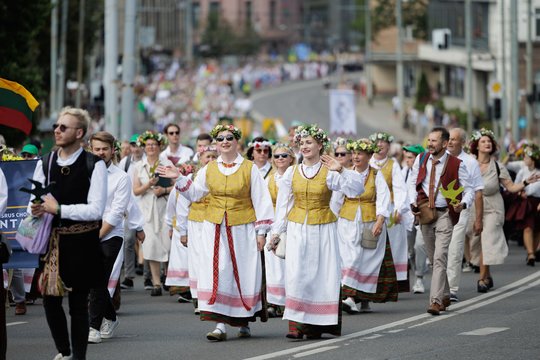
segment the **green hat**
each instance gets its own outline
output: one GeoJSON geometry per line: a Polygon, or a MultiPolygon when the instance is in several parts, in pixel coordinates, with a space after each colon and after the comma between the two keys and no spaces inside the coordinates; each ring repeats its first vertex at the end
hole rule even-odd
{"type": "Polygon", "coordinates": [[[22,149],[21,154],[26,153],[28,153],[32,155],[37,156],[39,152],[37,147],[35,145],[31,144],[26,144],[22,149]]]}
{"type": "Polygon", "coordinates": [[[131,136],[129,142],[132,143],[137,143],[139,136],[139,134],[135,134],[131,136]]]}
{"type": "Polygon", "coordinates": [[[402,148],[406,151],[413,153],[417,155],[424,152],[425,150],[423,146],[419,144],[415,144],[413,145],[405,146],[402,148]]]}

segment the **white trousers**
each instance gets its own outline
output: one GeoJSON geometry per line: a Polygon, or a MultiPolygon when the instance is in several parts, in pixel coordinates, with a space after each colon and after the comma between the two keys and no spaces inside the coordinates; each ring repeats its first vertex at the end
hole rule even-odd
{"type": "Polygon", "coordinates": [[[454,226],[451,240],[448,251],[448,256],[447,273],[450,290],[453,293],[458,293],[461,276],[465,237],[470,214],[470,208],[461,211],[458,223],[454,226]]]}

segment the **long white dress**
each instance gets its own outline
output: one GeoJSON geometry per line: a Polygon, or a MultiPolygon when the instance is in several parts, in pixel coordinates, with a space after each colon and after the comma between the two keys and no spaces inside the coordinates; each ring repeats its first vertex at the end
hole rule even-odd
{"type": "MultiPolygon", "coordinates": [[[[386,247],[386,238],[387,234],[385,225],[383,225],[383,231],[379,236],[376,249],[366,249],[361,246],[361,240],[364,227],[373,228],[375,221],[366,223],[362,222],[362,212],[361,207],[358,207],[354,221],[351,221],[342,217],[338,218],[337,226],[342,270],[342,284],[357,290],[368,293],[376,293],[379,274],[381,265],[383,261],[386,247]]],[[[388,218],[389,214],[390,194],[387,184],[381,172],[378,172],[375,178],[376,204],[376,215],[388,218]]],[[[342,203],[344,198],[344,194],[340,192],[334,192],[332,202],[342,203]]],[[[360,174],[366,178],[369,169],[367,169],[360,174]]]]}
{"type": "MultiPolygon", "coordinates": [[[[168,235],[168,228],[163,223],[166,213],[167,197],[163,196],[158,198],[154,194],[151,188],[139,197],[139,206],[144,215],[145,222],[144,229],[146,237],[142,245],[144,259],[162,262],[168,262],[171,242],[168,235]]],[[[151,166],[145,157],[144,159],[136,163],[134,171],[140,182],[143,185],[149,182],[151,176],[150,172],[151,166]]],[[[169,160],[160,161],[160,165],[169,166],[173,166],[169,160]]]]}
{"type": "MultiPolygon", "coordinates": [[[[200,237],[200,266],[198,274],[197,290],[201,315],[205,312],[218,314],[233,318],[251,318],[262,309],[261,287],[262,281],[262,269],[261,256],[257,248],[256,234],[264,235],[271,227],[273,215],[273,209],[267,185],[254,164],[251,170],[251,201],[255,211],[256,221],[252,223],[230,226],[239,278],[239,286],[233,273],[233,262],[229,248],[226,223],[224,217],[220,226],[219,241],[219,277],[216,300],[213,304],[209,304],[213,290],[213,270],[214,238],[217,225],[206,220],[202,225],[202,233],[200,237]],[[240,295],[237,285],[242,290],[240,295]]],[[[176,183],[176,187],[187,200],[194,202],[209,194],[209,189],[207,185],[207,166],[200,169],[194,181],[181,176],[176,183]]],[[[242,156],[238,155],[234,162],[234,166],[230,168],[224,166],[221,156],[216,160],[218,169],[223,175],[228,176],[234,174],[245,160],[242,156]]]]}
{"type": "Polygon", "coordinates": [[[169,229],[172,229],[171,247],[169,257],[169,261],[165,285],[170,286],[186,287],[189,286],[189,264],[188,249],[180,243],[180,237],[187,234],[187,230],[184,223],[181,219],[187,216],[187,208],[182,204],[182,200],[186,201],[174,188],[170,194],[167,203],[167,209],[165,221],[169,229]]]}
{"type": "MultiPolygon", "coordinates": [[[[287,220],[288,208],[294,206],[294,197],[292,191],[292,181],[294,173],[301,166],[303,167],[303,175],[300,171],[300,176],[311,178],[317,174],[322,164],[319,162],[312,166],[305,166],[301,165],[291,167],[286,171],[278,185],[279,186],[275,222],[272,229],[273,234],[287,233],[287,241],[285,265],[287,270],[285,279],[286,301],[283,319],[287,319],[298,323],[323,326],[338,324],[340,300],[339,296],[340,292],[341,273],[339,249],[337,235],[336,222],[317,225],[307,225],[307,219],[301,224],[287,220]]],[[[326,186],[332,191],[340,191],[350,197],[360,196],[364,189],[364,178],[356,172],[345,169],[342,174],[334,171],[327,171],[326,186]]]]}
{"type": "MultiPolygon", "coordinates": [[[[398,281],[407,280],[408,272],[408,247],[406,229],[406,223],[394,224],[387,223],[387,228],[396,275],[398,281]]],[[[392,174],[392,183],[393,201],[390,205],[390,213],[398,212],[403,217],[407,217],[406,213],[410,211],[408,199],[407,187],[397,160],[393,159],[392,174]]],[[[370,165],[376,169],[381,170],[389,159],[376,160],[374,156],[370,159],[370,165]]]]}

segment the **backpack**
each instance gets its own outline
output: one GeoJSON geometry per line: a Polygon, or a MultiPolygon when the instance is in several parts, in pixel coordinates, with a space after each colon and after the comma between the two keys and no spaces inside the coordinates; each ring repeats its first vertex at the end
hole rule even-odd
{"type": "MultiPolygon", "coordinates": [[[[101,159],[94,155],[86,151],[85,150],[86,162],[87,169],[90,176],[92,175],[95,165],[95,163],[101,159]]],[[[49,162],[50,157],[56,152],[50,152],[42,158],[42,168],[46,179],[45,183],[47,183],[49,179],[47,178],[48,176],[48,171],[47,167],[49,162]]]]}

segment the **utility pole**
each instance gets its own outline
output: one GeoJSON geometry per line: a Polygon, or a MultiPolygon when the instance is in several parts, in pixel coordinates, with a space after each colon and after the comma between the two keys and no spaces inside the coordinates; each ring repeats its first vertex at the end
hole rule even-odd
{"type": "Polygon", "coordinates": [[[370,61],[371,63],[371,39],[372,35],[371,26],[371,19],[370,0],[364,0],[365,4],[364,3],[365,12],[364,10],[365,20],[365,57],[364,64],[366,80],[366,95],[369,106],[372,106],[373,102],[373,86],[370,61]]]}
{"type": "Polygon", "coordinates": [[[49,112],[49,116],[53,116],[58,109],[57,106],[57,102],[56,95],[57,97],[58,56],[58,0],[51,0],[51,38],[50,61],[51,61],[50,68],[50,89],[49,112]]]}
{"type": "Polygon", "coordinates": [[[186,0],[185,7],[185,37],[186,35],[185,44],[185,57],[187,65],[191,66],[193,62],[193,35],[192,12],[192,0],[186,0]]]}
{"type": "MultiPolygon", "coordinates": [[[[527,0],[527,31],[526,54],[526,84],[527,94],[532,94],[533,90],[533,75],[532,64],[533,60],[532,41],[532,5],[531,0],[527,0]]],[[[536,98],[531,102],[526,101],[526,117],[527,119],[526,136],[527,139],[531,139],[531,132],[534,116],[534,112],[533,108],[536,98]]]]}
{"type": "Polygon", "coordinates": [[[501,0],[501,31],[502,67],[501,82],[503,87],[502,91],[501,108],[502,119],[500,121],[500,137],[504,136],[506,126],[506,122],[509,120],[507,101],[508,95],[509,83],[507,77],[507,72],[506,49],[506,25],[505,21],[506,15],[506,9],[505,0],[501,0]]]}
{"type": "Polygon", "coordinates": [[[135,67],[136,62],[135,58],[136,32],[137,0],[126,0],[125,7],[124,48],[123,54],[122,81],[121,126],[121,139],[129,139],[133,131],[134,107],[134,89],[135,67]]]}
{"type": "Polygon", "coordinates": [[[404,85],[403,52],[403,35],[402,12],[402,0],[397,0],[396,5],[396,23],[398,32],[397,33],[398,38],[397,41],[396,67],[397,87],[397,93],[399,101],[398,121],[403,125],[405,112],[404,85]]]}
{"type": "Polygon", "coordinates": [[[57,86],[58,93],[57,94],[57,104],[56,109],[59,110],[64,106],[65,82],[66,65],[67,47],[67,28],[68,8],[69,0],[63,0],[62,5],[61,33],[60,54],[59,74],[59,78],[57,86]]]}
{"type": "Polygon", "coordinates": [[[79,108],[81,105],[81,94],[83,78],[84,50],[84,33],[85,11],[85,0],[79,0],[79,11],[78,44],[77,72],[77,86],[76,99],[75,106],[79,108]]]}
{"type": "Polygon", "coordinates": [[[467,117],[467,131],[469,134],[472,133],[473,127],[473,117],[472,108],[473,104],[472,83],[473,79],[472,64],[472,7],[471,0],[465,0],[465,24],[466,46],[467,57],[466,78],[466,95],[467,117]]]}
{"type": "Polygon", "coordinates": [[[509,105],[510,111],[510,119],[512,123],[512,134],[515,141],[519,140],[519,126],[518,122],[519,114],[519,80],[518,57],[518,28],[517,1],[510,1],[510,30],[511,36],[510,43],[511,47],[510,51],[511,71],[510,73],[511,81],[509,105]]]}
{"type": "Polygon", "coordinates": [[[105,97],[104,101],[105,105],[105,112],[106,130],[114,136],[118,136],[118,100],[117,77],[118,42],[117,28],[118,22],[117,12],[118,12],[117,0],[105,0],[105,58],[104,83],[105,97]]]}

